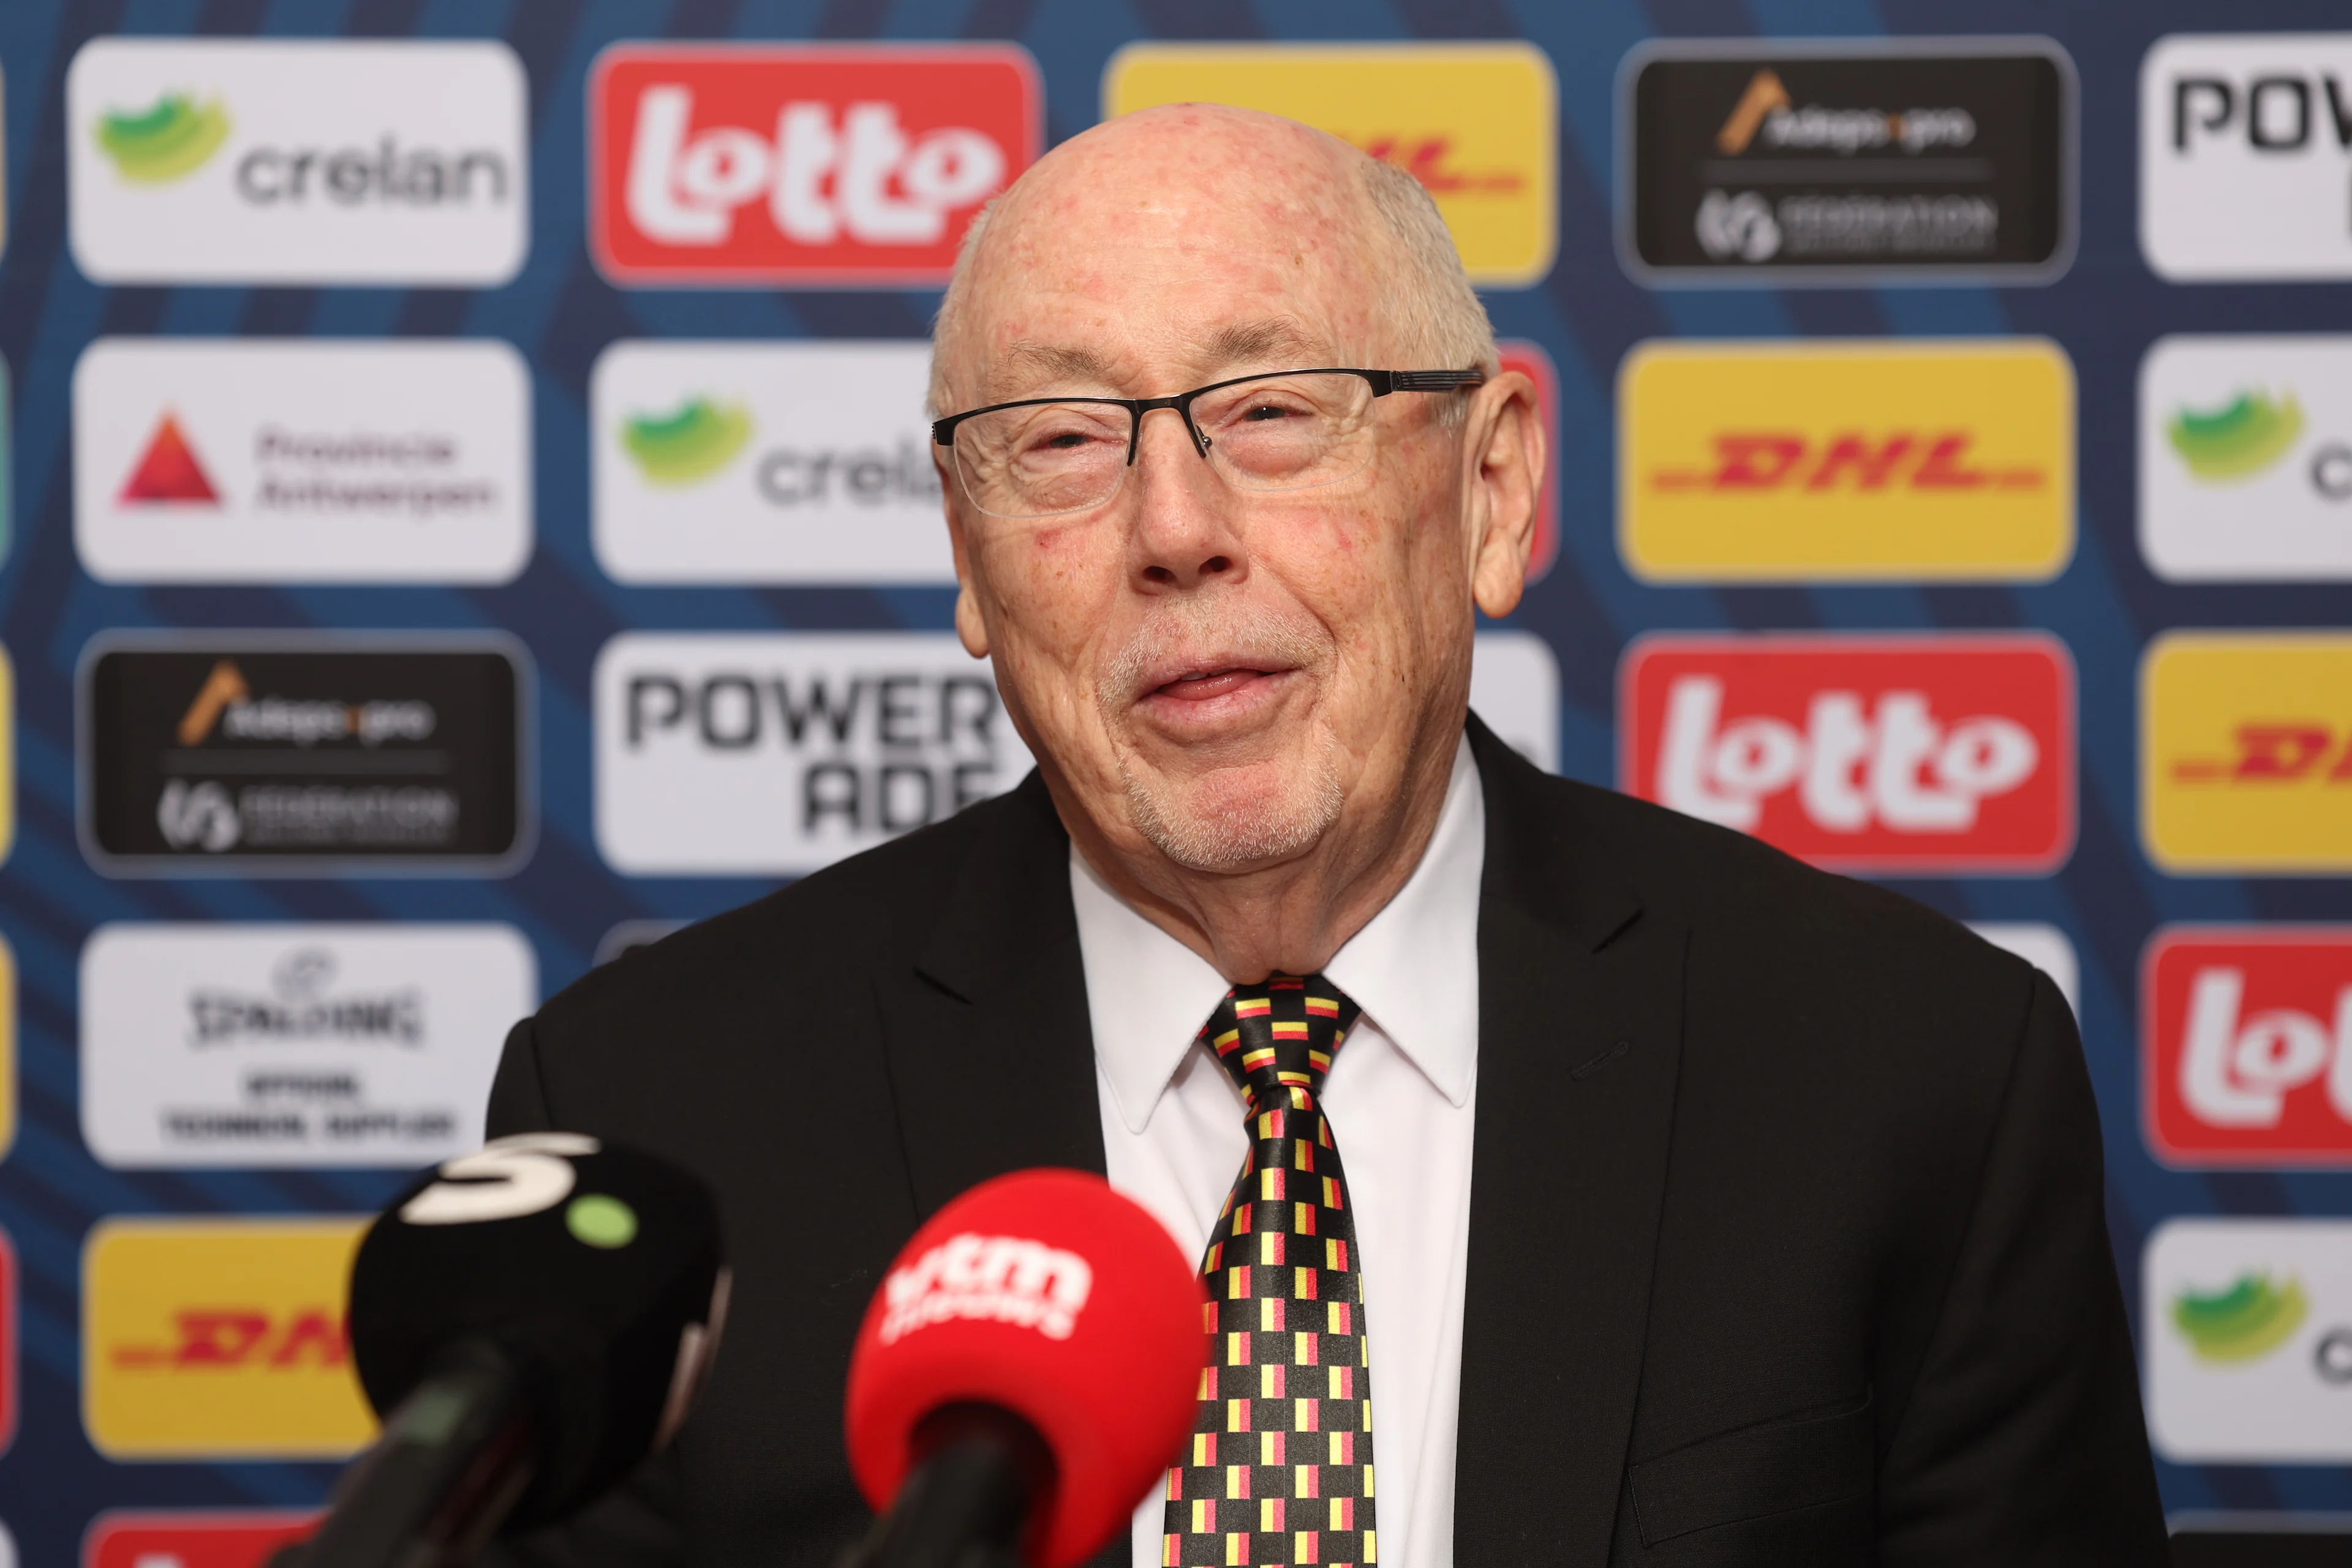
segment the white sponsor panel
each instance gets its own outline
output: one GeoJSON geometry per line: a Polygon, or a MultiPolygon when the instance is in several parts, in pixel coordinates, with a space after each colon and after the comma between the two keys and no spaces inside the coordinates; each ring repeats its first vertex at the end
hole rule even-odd
{"type": "Polygon", "coordinates": [[[2175,281],[2352,279],[2352,32],[2169,36],[2157,40],[2144,58],[2140,79],[2140,239],[2147,261],[2158,275],[2175,281]]]}
{"type": "Polygon", "coordinates": [[[2139,537],[2150,570],[2168,580],[2342,580],[2352,578],[2352,334],[2288,336],[2170,336],[2158,340],[2143,358],[2138,383],[2139,537]]]}
{"type": "Polygon", "coordinates": [[[782,583],[951,584],[955,578],[925,408],[930,348],[925,342],[702,342],[620,341],[599,356],[592,378],[593,544],[605,573],[622,583],[782,583]]]}
{"type": "Polygon", "coordinates": [[[506,583],[527,565],[533,543],[530,371],[513,347],[498,340],[318,341],[113,338],[96,341],[81,355],[73,382],[76,543],[86,570],[105,582],[506,583]]]}
{"type": "Polygon", "coordinates": [[[1469,705],[1496,735],[1547,772],[1559,771],[1559,668],[1549,644],[1534,633],[1516,630],[1496,630],[1476,634],[1469,705]]]}
{"type": "Polygon", "coordinates": [[[520,269],[530,240],[525,72],[512,50],[499,41],[174,38],[102,37],[82,46],[69,68],[66,90],[70,247],[82,271],[99,283],[499,285],[520,269]]]}
{"type": "Polygon", "coordinates": [[[1969,929],[1989,942],[2027,961],[2052,979],[2079,1024],[2081,1014],[2079,965],[2075,950],[2064,931],[2053,924],[2036,921],[1969,921],[1969,929]]]}
{"type": "Polygon", "coordinates": [[[596,835],[604,859],[622,873],[750,876],[806,873],[1013,786],[1032,763],[1001,704],[988,662],[971,659],[951,633],[785,634],[623,634],[604,645],[593,671],[596,835]]]}
{"type": "Polygon", "coordinates": [[[486,1100],[507,1030],[537,1005],[536,958],[522,934],[504,924],[228,924],[114,923],[99,927],[83,948],[80,967],[81,1116],[85,1142],[108,1166],[414,1166],[446,1159],[481,1143],[486,1100]]]}
{"type": "Polygon", "coordinates": [[[2159,1455],[2176,1463],[2340,1463],[2352,1458],[2352,1220],[2186,1218],[2158,1226],[2144,1252],[2142,1342],[2151,1437],[2159,1455]]]}

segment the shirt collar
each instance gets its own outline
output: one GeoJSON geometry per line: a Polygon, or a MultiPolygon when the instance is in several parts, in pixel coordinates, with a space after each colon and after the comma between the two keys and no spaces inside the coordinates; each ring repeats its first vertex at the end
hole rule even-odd
{"type": "MultiPolygon", "coordinates": [[[[1422,859],[1401,890],[1326,964],[1323,973],[1347,994],[1453,1105],[1465,1105],[1475,1076],[1478,1013],[1476,927],[1485,846],[1484,800],[1466,736],[1458,745],[1441,816],[1422,859]]],[[[1141,1134],[1196,1036],[1229,987],[1209,963],[1123,902],[1072,845],[1070,878],[1097,1058],[1129,1131],[1141,1134]]]]}

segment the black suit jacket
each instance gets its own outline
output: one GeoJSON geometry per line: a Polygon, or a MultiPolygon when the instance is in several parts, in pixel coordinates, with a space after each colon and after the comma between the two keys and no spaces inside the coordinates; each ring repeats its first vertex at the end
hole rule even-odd
{"type": "MultiPolygon", "coordinates": [[[[1535,770],[1471,720],[1488,823],[1479,929],[1481,1030],[1454,1531],[1461,1564],[2159,1564],[2166,1552],[2126,1318],[2104,1220],[2100,1131],[2073,1020],[2049,979],[1930,910],[1874,887],[1822,874],[1746,837],[1535,770]]],[[[518,1563],[829,1565],[866,1519],[840,1451],[845,1358],[867,1297],[918,1221],[982,1178],[1027,1165],[1105,1166],[1065,831],[1034,774],[1015,791],[590,973],[512,1032],[492,1093],[490,1133],[562,1126],[649,1148],[701,1171],[719,1193],[737,1283],[714,1375],[675,1448],[575,1525],[509,1548],[518,1563]]]]}

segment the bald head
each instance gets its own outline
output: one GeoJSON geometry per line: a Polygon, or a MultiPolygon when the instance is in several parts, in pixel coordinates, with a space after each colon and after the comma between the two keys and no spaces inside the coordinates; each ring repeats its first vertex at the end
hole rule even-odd
{"type": "Polygon", "coordinates": [[[1072,271],[1075,240],[1102,239],[1112,255],[1156,250],[1213,265],[1244,245],[1274,262],[1286,289],[1355,298],[1330,313],[1366,319],[1371,334],[1355,346],[1363,362],[1423,368],[1496,368],[1493,332],[1436,207],[1414,178],[1322,132],[1261,111],[1209,104],[1179,104],[1141,110],[1098,125],[1052,150],[983,212],[970,228],[935,327],[930,404],[940,416],[997,395],[987,357],[995,346],[984,305],[1041,276],[1072,271]]]}

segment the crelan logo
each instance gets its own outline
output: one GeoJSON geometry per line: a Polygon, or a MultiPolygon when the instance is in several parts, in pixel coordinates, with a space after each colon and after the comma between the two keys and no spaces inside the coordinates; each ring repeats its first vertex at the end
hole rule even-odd
{"type": "Polygon", "coordinates": [[[753,427],[750,415],[740,405],[722,405],[700,395],[686,398],[674,412],[630,416],[622,420],[619,435],[622,445],[647,482],[664,486],[688,486],[709,477],[732,460],[750,440],[753,427]]]}
{"type": "Polygon", "coordinates": [[[2242,1274],[2224,1289],[2206,1295],[2185,1289],[2173,1297],[2172,1321],[2199,1361],[2225,1365],[2246,1364],[2270,1354],[2286,1342],[2308,1316],[2308,1302],[2301,1282],[2289,1276],[2282,1285],[2263,1270],[2242,1274]]]}
{"type": "Polygon", "coordinates": [[[2182,406],[2167,424],[2165,437],[2194,478],[2210,482],[2226,482],[2252,478],[2272,468],[2294,444],[2305,428],[2303,409],[2292,391],[2276,399],[2263,391],[2242,392],[2223,407],[2207,412],[2182,406]]]}
{"type": "Polygon", "coordinates": [[[231,132],[231,121],[217,98],[199,103],[189,94],[163,93],[151,108],[140,112],[101,114],[93,130],[95,141],[125,182],[140,184],[161,184],[178,181],[203,166],[219,149],[231,132]]]}

